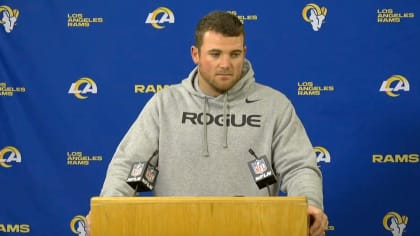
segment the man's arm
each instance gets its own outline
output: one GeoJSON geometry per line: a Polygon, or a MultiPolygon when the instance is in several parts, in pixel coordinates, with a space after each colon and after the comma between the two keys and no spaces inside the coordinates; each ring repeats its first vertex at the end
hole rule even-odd
{"type": "Polygon", "coordinates": [[[128,131],[118,146],[108,167],[105,180],[101,191],[100,196],[132,196],[135,192],[126,182],[130,170],[133,163],[141,161],[147,161],[150,156],[158,149],[158,139],[159,135],[158,118],[158,110],[156,106],[156,94],[145,106],[140,114],[128,131]]]}
{"type": "Polygon", "coordinates": [[[306,131],[296,113],[290,101],[283,109],[277,119],[277,123],[273,138],[273,156],[274,166],[281,180],[281,191],[285,192],[289,196],[304,196],[308,198],[308,203],[323,210],[322,174],[317,165],[315,153],[306,131]]]}

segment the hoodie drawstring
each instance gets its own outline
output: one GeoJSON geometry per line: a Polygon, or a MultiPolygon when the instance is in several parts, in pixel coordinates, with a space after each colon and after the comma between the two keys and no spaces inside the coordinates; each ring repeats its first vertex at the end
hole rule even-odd
{"type": "MultiPolygon", "coordinates": [[[[208,157],[209,155],[208,147],[207,126],[207,113],[208,101],[208,97],[204,97],[203,112],[203,126],[202,153],[203,156],[208,157]]],[[[224,96],[223,107],[223,128],[224,142],[223,146],[224,148],[228,148],[228,142],[227,137],[228,129],[227,125],[228,105],[228,96],[226,92],[224,96]]]]}
{"type": "Polygon", "coordinates": [[[224,124],[223,122],[224,140],[224,146],[222,147],[226,148],[228,147],[227,138],[227,105],[228,97],[227,93],[225,93],[223,105],[223,116],[224,124]]]}
{"type": "Polygon", "coordinates": [[[209,155],[208,148],[207,131],[207,112],[208,98],[206,97],[204,98],[203,119],[203,140],[202,142],[203,148],[202,152],[203,156],[208,157],[209,155]]]}

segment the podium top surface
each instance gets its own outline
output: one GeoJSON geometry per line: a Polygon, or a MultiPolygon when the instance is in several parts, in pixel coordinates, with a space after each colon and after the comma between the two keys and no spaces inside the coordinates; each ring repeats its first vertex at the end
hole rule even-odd
{"type": "Polygon", "coordinates": [[[243,202],[241,203],[250,202],[271,202],[284,202],[282,203],[292,202],[296,204],[302,204],[307,205],[307,199],[304,197],[283,197],[279,196],[273,197],[253,197],[248,196],[244,197],[240,196],[227,197],[211,196],[202,196],[198,197],[192,196],[174,196],[176,197],[168,196],[163,197],[161,196],[152,196],[148,197],[91,197],[91,204],[109,204],[113,203],[115,204],[119,203],[130,204],[138,204],[142,202],[149,203],[157,202],[158,203],[167,202],[165,203],[188,202],[211,202],[215,203],[230,202],[243,202]]]}

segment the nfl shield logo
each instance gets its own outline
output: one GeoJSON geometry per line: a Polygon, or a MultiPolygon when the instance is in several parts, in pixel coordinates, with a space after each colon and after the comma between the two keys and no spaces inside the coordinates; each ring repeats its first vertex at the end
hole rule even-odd
{"type": "Polygon", "coordinates": [[[255,174],[260,174],[264,173],[267,169],[267,168],[266,164],[263,159],[259,159],[252,163],[252,166],[255,174]]]}
{"type": "Polygon", "coordinates": [[[150,182],[154,182],[154,177],[155,179],[156,174],[153,168],[148,168],[145,175],[146,179],[150,182]]]}
{"type": "Polygon", "coordinates": [[[142,172],[142,168],[143,170],[144,163],[138,163],[134,165],[132,169],[131,176],[135,177],[140,175],[142,172]]]}

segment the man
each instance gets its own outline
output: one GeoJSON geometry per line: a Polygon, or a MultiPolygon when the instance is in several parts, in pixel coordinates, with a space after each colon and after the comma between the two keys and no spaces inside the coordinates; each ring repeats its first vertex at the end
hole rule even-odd
{"type": "Polygon", "coordinates": [[[309,205],[308,212],[313,222],[310,227],[310,236],[323,235],[327,226],[327,216],[323,213],[322,179],[321,173],[317,166],[314,152],[306,133],[289,100],[281,93],[273,89],[255,82],[253,70],[251,64],[245,57],[246,52],[244,28],[242,22],[235,16],[229,13],[217,11],[209,14],[201,19],[197,26],[195,34],[195,45],[191,47],[191,56],[197,66],[182,83],[160,91],[148,102],[119,145],[108,168],[107,174],[100,196],[131,196],[135,191],[125,182],[133,162],[145,161],[158,149],[158,161],[159,173],[153,193],[159,196],[256,196],[277,195],[280,188],[290,196],[307,196],[309,205]],[[251,147],[258,156],[266,155],[273,166],[280,183],[271,188],[269,195],[266,189],[258,189],[246,163],[254,158],[247,152],[251,147]]]}

